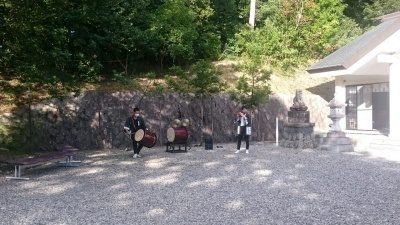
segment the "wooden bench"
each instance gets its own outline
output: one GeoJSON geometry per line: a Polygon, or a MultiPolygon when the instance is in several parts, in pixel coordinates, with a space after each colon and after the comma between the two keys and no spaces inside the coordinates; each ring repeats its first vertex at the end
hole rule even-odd
{"type": "Polygon", "coordinates": [[[14,165],[14,176],[12,177],[9,176],[5,179],[22,180],[29,180],[29,178],[21,177],[21,168],[31,167],[55,161],[58,161],[58,164],[62,166],[67,166],[71,167],[74,166],[78,166],[75,164],[81,162],[73,160],[73,157],[76,153],[79,150],[67,144],[57,144],[56,147],[57,151],[31,157],[27,158],[22,158],[10,161],[6,161],[6,163],[14,165]],[[65,158],[65,161],[61,161],[61,160],[65,158]]]}

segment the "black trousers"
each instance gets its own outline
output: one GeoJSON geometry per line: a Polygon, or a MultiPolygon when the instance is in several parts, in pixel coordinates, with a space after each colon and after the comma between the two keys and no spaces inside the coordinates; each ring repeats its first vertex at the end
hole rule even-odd
{"type": "Polygon", "coordinates": [[[251,136],[247,135],[246,134],[246,126],[241,126],[240,128],[240,132],[237,137],[237,150],[240,150],[240,148],[243,137],[246,143],[246,150],[250,149],[249,148],[249,137],[251,136]]]}
{"type": "Polygon", "coordinates": [[[143,144],[140,143],[134,140],[132,140],[133,146],[134,154],[139,154],[140,150],[143,148],[143,144]]]}

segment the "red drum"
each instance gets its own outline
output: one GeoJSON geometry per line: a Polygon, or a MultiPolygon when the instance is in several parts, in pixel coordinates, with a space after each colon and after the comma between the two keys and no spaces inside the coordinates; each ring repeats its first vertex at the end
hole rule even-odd
{"type": "Polygon", "coordinates": [[[151,132],[147,130],[146,130],[141,129],[136,132],[134,137],[136,141],[140,143],[144,146],[148,148],[151,148],[156,144],[157,138],[156,134],[151,132]]]}
{"type": "Polygon", "coordinates": [[[188,138],[188,132],[186,128],[184,127],[180,127],[172,128],[172,127],[167,129],[167,138],[168,142],[186,142],[186,141],[188,138]]]}

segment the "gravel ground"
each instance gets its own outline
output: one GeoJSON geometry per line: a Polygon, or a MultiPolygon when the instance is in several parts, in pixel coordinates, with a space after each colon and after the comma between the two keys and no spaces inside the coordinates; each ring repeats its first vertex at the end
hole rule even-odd
{"type": "Polygon", "coordinates": [[[28,181],[0,180],[0,224],[146,224],[352,224],[400,224],[400,160],[399,153],[392,151],[397,157],[388,156],[390,152],[383,154],[367,152],[340,153],[309,149],[284,149],[271,144],[254,143],[249,154],[242,153],[234,154],[234,143],[229,143],[218,149],[214,143],[214,150],[205,150],[199,147],[192,148],[186,153],[168,153],[161,147],[142,150],[142,159],[131,159],[131,153],[123,150],[81,151],[76,158],[82,160],[79,167],[58,167],[52,164],[26,170],[22,175],[32,178],[28,181]]]}

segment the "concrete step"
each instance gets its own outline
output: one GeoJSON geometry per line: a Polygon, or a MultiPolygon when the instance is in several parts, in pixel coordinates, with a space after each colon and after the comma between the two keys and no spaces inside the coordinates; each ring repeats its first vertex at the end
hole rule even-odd
{"type": "Polygon", "coordinates": [[[377,139],[371,140],[369,145],[368,149],[385,150],[399,150],[400,152],[400,140],[396,140],[387,138],[388,139],[377,139]]]}
{"type": "MultiPolygon", "coordinates": [[[[351,138],[351,145],[355,148],[353,149],[357,151],[374,150],[385,151],[383,150],[394,151],[400,151],[400,140],[396,139],[390,139],[387,135],[376,133],[372,133],[346,133],[346,137],[351,138]]],[[[319,144],[320,146],[324,145],[329,144],[329,138],[327,138],[326,134],[320,133],[322,134],[315,135],[315,139],[319,144]]],[[[326,148],[325,146],[320,149],[326,148]]]]}
{"type": "Polygon", "coordinates": [[[351,138],[352,142],[352,146],[353,145],[355,150],[360,151],[364,151],[370,148],[370,143],[374,141],[375,140],[386,140],[388,137],[384,135],[377,134],[373,134],[365,133],[366,134],[360,133],[349,133],[345,135],[350,138],[351,138]]]}

